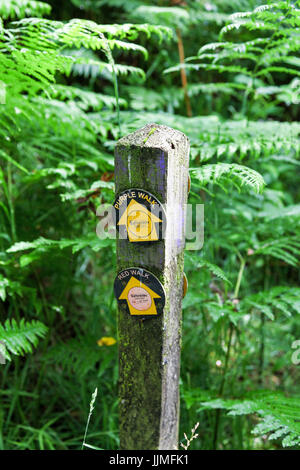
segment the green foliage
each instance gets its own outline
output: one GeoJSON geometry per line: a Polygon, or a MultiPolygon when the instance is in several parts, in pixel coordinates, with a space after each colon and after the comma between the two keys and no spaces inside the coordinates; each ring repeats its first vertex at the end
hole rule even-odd
{"type": "Polygon", "coordinates": [[[20,266],[22,267],[26,266],[34,261],[39,260],[46,253],[53,249],[63,249],[72,247],[72,253],[76,253],[86,247],[89,247],[96,252],[105,247],[111,247],[112,243],[111,239],[99,240],[94,235],[84,238],[78,238],[74,240],[63,239],[57,240],[52,240],[41,237],[32,242],[18,242],[11,246],[6,252],[11,253],[32,249],[33,251],[20,257],[20,266]]]}
{"type": "MultiPolygon", "coordinates": [[[[216,265],[207,261],[208,260],[194,259],[196,258],[192,256],[187,259],[193,264],[194,269],[204,268],[206,269],[218,278],[222,279],[225,282],[231,284],[231,283],[226,275],[222,269],[216,265]]],[[[188,255],[187,253],[186,258],[188,255]]]]}
{"type": "Polygon", "coordinates": [[[145,20],[147,17],[147,21],[153,24],[164,24],[170,27],[184,27],[189,20],[189,14],[185,9],[177,7],[161,7],[141,5],[133,12],[133,17],[145,20]]]}
{"type": "Polygon", "coordinates": [[[255,171],[244,166],[236,164],[218,163],[219,164],[205,165],[197,169],[190,169],[191,173],[200,183],[202,188],[209,183],[218,184],[224,188],[224,184],[229,183],[233,183],[238,188],[246,186],[257,192],[261,191],[264,185],[264,181],[261,175],[255,171]]]}
{"type": "Polygon", "coordinates": [[[0,14],[3,20],[9,19],[22,18],[29,16],[39,17],[50,14],[51,10],[50,5],[44,2],[39,1],[27,0],[2,0],[0,6],[0,14]]]}
{"type": "Polygon", "coordinates": [[[32,353],[33,349],[33,346],[37,346],[39,339],[44,337],[47,332],[47,328],[41,322],[32,320],[31,322],[26,322],[23,317],[18,324],[14,319],[5,321],[3,325],[0,325],[0,341],[4,342],[5,348],[4,353],[4,357],[10,361],[12,356],[9,353],[16,355],[22,355],[32,353]]]}
{"type": "Polygon", "coordinates": [[[246,310],[250,308],[263,313],[272,320],[274,320],[274,316],[273,312],[283,313],[286,317],[290,317],[294,313],[300,313],[300,289],[296,288],[281,286],[276,286],[268,291],[264,291],[245,297],[242,302],[241,309],[246,310]]]}
{"type": "Polygon", "coordinates": [[[242,399],[234,399],[230,400],[218,399],[202,402],[200,410],[209,409],[223,409],[227,410],[229,416],[233,416],[246,415],[256,413],[262,418],[252,431],[253,434],[260,436],[268,435],[268,440],[276,440],[282,438],[282,447],[295,446],[300,443],[300,413],[299,398],[286,397],[282,394],[278,393],[267,392],[259,390],[249,393],[242,399]]]}
{"type": "Polygon", "coordinates": [[[299,99],[299,2],[244,0],[168,2],[106,0],[61,2],[52,0],[53,11],[47,3],[22,0],[1,1],[0,72],[0,326],[1,354],[5,353],[8,360],[1,375],[0,448],[29,449],[80,449],[90,403],[89,436],[83,446],[95,449],[118,449],[117,400],[118,365],[117,346],[103,345],[102,337],[116,338],[116,306],[112,290],[115,260],[114,240],[97,238],[97,207],[101,204],[110,205],[114,198],[113,151],[116,139],[152,121],[182,130],[191,140],[191,187],[189,203],[205,205],[205,236],[203,250],[186,252],[185,269],[190,286],[183,302],[183,319],[181,435],[193,428],[201,413],[198,436],[190,446],[196,449],[268,449],[299,445],[297,390],[299,371],[291,359],[293,344],[299,340],[299,235],[300,231],[299,188],[296,177],[299,165],[299,125],[297,118],[299,99]],[[186,61],[178,65],[178,49],[183,46],[186,61]],[[190,100],[192,117],[187,117],[187,94],[190,100]],[[186,72],[187,86],[183,87],[181,71],[186,72]],[[90,401],[91,394],[97,387],[100,393],[90,401]]]}
{"type": "MultiPolygon", "coordinates": [[[[252,105],[248,102],[252,100],[264,101],[270,92],[276,91],[278,100],[282,96],[280,85],[272,89],[274,82],[274,74],[279,73],[294,76],[299,76],[299,58],[293,54],[299,50],[300,36],[298,31],[300,22],[299,10],[296,6],[297,2],[282,1],[259,6],[252,11],[236,13],[231,16],[231,22],[223,27],[220,32],[220,39],[223,40],[229,36],[233,40],[215,42],[202,46],[198,52],[197,56],[187,59],[187,63],[183,65],[184,68],[197,71],[204,69],[208,71],[215,71],[221,73],[229,73],[233,78],[232,82],[225,87],[219,87],[218,92],[227,92],[229,86],[233,87],[242,86],[244,90],[242,102],[242,112],[247,113],[249,117],[253,114],[252,105]],[[241,29],[246,29],[253,33],[251,39],[244,41],[239,40],[241,29]]],[[[180,69],[182,65],[168,69],[166,73],[180,69]]]]}

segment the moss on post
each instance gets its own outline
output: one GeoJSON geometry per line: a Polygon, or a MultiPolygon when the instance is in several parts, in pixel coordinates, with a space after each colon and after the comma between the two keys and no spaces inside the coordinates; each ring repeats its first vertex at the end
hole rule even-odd
{"type": "Polygon", "coordinates": [[[149,124],[143,128],[119,140],[115,150],[115,171],[116,195],[126,189],[139,188],[150,192],[166,206],[167,224],[164,240],[144,243],[136,243],[117,238],[117,272],[130,267],[138,267],[146,269],[158,277],[164,287],[166,295],[166,304],[162,315],[144,320],[131,316],[119,306],[118,315],[119,353],[120,444],[122,449],[172,449],[177,445],[178,433],[179,399],[180,346],[181,336],[181,309],[183,274],[185,210],[184,206],[187,200],[189,145],[187,137],[183,133],[167,127],[155,124],[149,124]]]}

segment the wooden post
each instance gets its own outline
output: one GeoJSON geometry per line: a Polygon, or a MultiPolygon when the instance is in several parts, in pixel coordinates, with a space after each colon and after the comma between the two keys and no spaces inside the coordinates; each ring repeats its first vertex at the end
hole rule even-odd
{"type": "Polygon", "coordinates": [[[161,282],[165,296],[164,308],[145,319],[131,314],[127,309],[124,294],[118,296],[119,382],[119,406],[120,448],[128,450],[166,449],[173,450],[178,444],[179,394],[180,357],[181,339],[181,307],[183,284],[183,277],[185,217],[185,205],[187,201],[188,183],[189,141],[184,134],[168,127],[155,124],[150,124],[118,141],[115,150],[115,173],[116,197],[126,190],[137,188],[153,195],[165,208],[167,222],[163,239],[143,242],[117,237],[117,274],[132,267],[143,269],[158,279],[158,284],[149,285],[157,294],[157,306],[163,296],[162,291],[155,287],[161,282]]]}

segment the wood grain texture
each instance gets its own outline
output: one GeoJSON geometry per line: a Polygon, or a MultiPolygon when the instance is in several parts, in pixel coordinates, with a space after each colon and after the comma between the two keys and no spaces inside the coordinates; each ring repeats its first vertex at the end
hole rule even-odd
{"type": "Polygon", "coordinates": [[[163,285],[166,293],[166,303],[163,315],[143,320],[131,316],[120,307],[118,311],[119,354],[120,444],[121,449],[174,449],[178,439],[179,391],[181,328],[181,309],[183,274],[185,206],[187,200],[188,178],[189,144],[187,137],[179,131],[156,124],[150,124],[119,140],[115,150],[115,173],[116,195],[128,188],[140,188],[153,194],[165,205],[167,220],[165,238],[159,241],[144,243],[131,243],[127,240],[117,238],[117,272],[130,267],[139,267],[144,268],[156,275],[163,285]]]}

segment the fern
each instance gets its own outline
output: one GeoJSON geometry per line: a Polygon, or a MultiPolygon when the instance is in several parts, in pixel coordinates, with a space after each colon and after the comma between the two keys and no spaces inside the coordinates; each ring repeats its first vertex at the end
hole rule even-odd
{"type": "Polygon", "coordinates": [[[99,363],[98,372],[98,377],[100,377],[105,371],[109,364],[113,362],[114,356],[114,347],[111,352],[107,351],[103,352],[97,344],[97,338],[86,335],[78,339],[73,338],[63,343],[59,343],[48,350],[45,357],[45,361],[49,364],[54,364],[61,367],[70,373],[75,373],[80,378],[84,377],[90,371],[95,370],[95,368],[99,363]]]}
{"type": "Polygon", "coordinates": [[[40,17],[50,14],[51,10],[51,6],[45,2],[29,0],[1,0],[0,5],[0,15],[4,20],[9,19],[22,18],[27,16],[31,16],[40,17]]]}
{"type": "MultiPolygon", "coordinates": [[[[290,346],[298,337],[299,290],[297,286],[299,258],[299,208],[295,176],[299,165],[299,125],[296,121],[299,101],[299,13],[294,2],[271,2],[266,6],[259,0],[217,0],[213,2],[144,2],[140,0],[73,0],[64,6],[63,18],[71,18],[74,12],[85,19],[58,21],[40,18],[50,11],[46,3],[13,0],[0,2],[2,14],[0,46],[0,80],[5,86],[5,104],[0,106],[0,181],[1,189],[0,214],[0,291],[2,324],[9,316],[9,329],[20,330],[22,321],[23,329],[34,327],[37,318],[52,330],[38,375],[36,367],[24,367],[24,384],[36,384],[30,391],[20,388],[16,374],[5,376],[0,410],[7,418],[5,444],[0,440],[0,447],[43,447],[53,433],[45,434],[34,417],[46,410],[45,423],[57,419],[57,410],[63,407],[72,418],[65,420],[63,442],[57,438],[49,447],[76,446],[84,422],[79,412],[88,397],[83,379],[98,381],[101,388],[100,419],[106,431],[93,433],[103,448],[119,447],[115,435],[115,418],[117,371],[114,347],[97,347],[97,339],[115,329],[115,304],[112,293],[114,241],[99,240],[95,233],[97,204],[110,204],[113,199],[114,146],[120,131],[125,135],[150,122],[157,122],[183,131],[191,140],[192,186],[189,197],[192,204],[205,203],[205,241],[202,251],[187,252],[184,259],[190,287],[183,303],[185,311],[182,359],[182,377],[186,402],[190,412],[182,414],[184,427],[199,403],[218,399],[207,410],[230,402],[225,396],[233,395],[232,405],[244,406],[261,419],[256,431],[295,442],[298,430],[283,418],[290,412],[283,402],[289,399],[244,394],[256,384],[271,387],[278,385],[289,393],[296,385],[296,369],[290,359],[290,346]],[[185,118],[185,94],[178,72],[185,66],[193,117],[185,118]],[[176,40],[179,28],[187,60],[178,68],[178,50],[175,41],[166,47],[161,40],[176,40]],[[20,410],[33,416],[32,429],[19,424],[20,410]],[[199,391],[190,384],[190,379],[210,389],[199,391]],[[16,388],[21,392],[11,402],[10,395],[16,388]],[[195,353],[202,361],[189,361],[195,353]],[[99,331],[99,336],[88,335],[88,331],[99,331]],[[171,73],[162,74],[162,67],[168,68],[171,73]],[[27,403],[22,396],[36,398],[27,403]],[[279,403],[277,411],[268,405],[279,403]],[[229,192],[227,196],[217,186],[229,192]]],[[[242,433],[246,444],[248,427],[226,426],[226,422],[220,428],[217,447],[227,448],[240,442],[242,433]]],[[[216,420],[208,418],[200,422],[200,439],[193,446],[209,447],[216,420]]],[[[30,342],[19,353],[27,354],[34,344],[30,342]]]]}
{"type": "Polygon", "coordinates": [[[49,189],[61,188],[61,192],[75,192],[82,188],[82,181],[75,185],[70,177],[82,175],[83,180],[86,175],[79,170],[83,165],[90,166],[95,171],[99,168],[103,171],[110,169],[113,159],[104,151],[99,149],[99,138],[106,138],[108,133],[117,137],[116,116],[107,123],[94,114],[103,108],[112,109],[127,105],[124,99],[118,99],[115,75],[137,74],[143,78],[144,74],[142,69],[129,65],[115,63],[108,51],[120,48],[123,52],[142,51],[146,56],[146,49],[125,40],[146,33],[150,37],[153,33],[160,37],[169,33],[167,29],[154,26],[125,24],[121,25],[98,25],[94,22],[75,20],[66,23],[36,18],[28,18],[12,23],[5,31],[0,43],[1,64],[0,69],[0,80],[7,85],[6,102],[0,109],[1,130],[0,135],[4,140],[3,157],[29,176],[26,183],[37,182],[39,178],[55,174],[56,181],[48,185],[49,189]],[[89,74],[87,67],[96,68],[96,77],[104,72],[106,78],[110,76],[115,85],[115,96],[94,93],[89,90],[55,84],[58,73],[69,75],[79,73],[89,74]],[[33,159],[27,159],[25,155],[34,155],[46,162],[57,164],[60,160],[74,160],[74,154],[78,156],[73,173],[51,170],[44,170],[40,172],[33,159]],[[94,49],[100,49],[109,62],[105,62],[95,58],[77,56],[72,47],[90,52],[94,49]],[[93,162],[86,160],[88,154],[93,162]],[[76,129],[76,139],[74,139],[74,129],[76,129]],[[107,38],[102,35],[104,30],[107,38]]]}
{"type": "Polygon", "coordinates": [[[9,253],[14,253],[27,250],[33,250],[32,252],[21,256],[20,261],[21,268],[22,267],[26,266],[39,259],[53,249],[58,249],[62,250],[71,247],[73,254],[84,248],[89,247],[96,252],[105,247],[112,247],[112,240],[108,239],[100,240],[94,234],[85,238],[78,238],[74,240],[63,239],[57,240],[52,240],[41,237],[32,242],[18,242],[11,246],[7,251],[9,253]]]}
{"type": "Polygon", "coordinates": [[[193,256],[194,255],[188,255],[187,253],[186,258],[191,262],[193,269],[197,269],[202,268],[207,270],[218,278],[229,284],[231,284],[231,282],[226,275],[222,269],[218,266],[208,261],[203,259],[199,259],[197,255],[193,256]]]}
{"type": "MultiPolygon", "coordinates": [[[[114,69],[111,64],[107,63],[97,60],[89,59],[82,56],[72,66],[69,72],[72,72],[75,76],[82,75],[85,77],[89,77],[90,76],[94,78],[98,76],[103,76],[109,78],[112,74],[114,69]]],[[[126,77],[129,76],[136,76],[144,80],[145,78],[145,72],[141,68],[133,66],[122,64],[115,64],[115,71],[118,76],[126,77]]]]}
{"type": "MultiPolygon", "coordinates": [[[[175,116],[165,113],[156,113],[146,112],[142,115],[131,111],[123,111],[120,116],[125,123],[124,131],[131,132],[137,128],[151,122],[156,122],[176,128],[184,132],[188,125],[192,151],[191,160],[199,159],[202,163],[214,158],[221,159],[225,158],[229,161],[257,160],[261,158],[273,158],[274,153],[278,154],[280,152],[283,156],[290,153],[297,160],[300,147],[299,139],[300,125],[296,122],[289,123],[274,121],[261,121],[257,122],[244,120],[226,120],[225,122],[216,116],[188,118],[181,116],[175,116]]],[[[108,121],[112,119],[112,114],[108,112],[107,117],[102,113],[103,118],[108,121]]]]}
{"type": "Polygon", "coordinates": [[[212,183],[216,184],[224,188],[224,182],[231,182],[239,189],[245,186],[253,190],[258,193],[264,188],[264,181],[261,175],[255,171],[247,167],[235,164],[219,163],[215,165],[205,165],[200,168],[195,168],[190,170],[192,175],[200,182],[201,187],[205,187],[207,184],[212,183]]]}
{"type": "Polygon", "coordinates": [[[269,319],[274,320],[275,316],[273,312],[277,311],[284,314],[286,317],[290,317],[293,312],[300,313],[300,289],[295,287],[276,286],[268,291],[261,291],[260,293],[247,296],[242,300],[240,308],[244,311],[249,311],[249,308],[265,314],[269,319]]]}
{"type": "MultiPolygon", "coordinates": [[[[220,42],[206,44],[199,49],[198,56],[188,58],[185,64],[169,68],[164,72],[168,73],[178,71],[183,67],[189,70],[199,71],[204,70],[228,74],[236,79],[239,74],[250,79],[247,87],[241,97],[242,112],[245,112],[247,103],[254,95],[259,96],[263,89],[273,84],[273,75],[279,73],[299,77],[299,60],[295,54],[299,50],[300,40],[299,30],[300,20],[299,10],[294,2],[281,1],[257,7],[252,11],[236,13],[230,17],[232,22],[222,28],[220,32],[220,42]],[[242,42],[234,41],[235,35],[244,28],[250,31],[252,35],[252,39],[242,42]],[[256,91],[256,82],[258,78],[264,80],[264,85],[259,87],[260,93],[256,91]],[[232,36],[232,40],[224,41],[224,37],[232,36]]],[[[252,106],[248,106],[247,113],[251,116],[252,106]]],[[[284,95],[278,94],[279,99],[284,95]]],[[[220,88],[220,92],[224,91],[220,88]]]]}
{"type": "Polygon", "coordinates": [[[132,14],[135,18],[139,19],[143,19],[147,18],[150,23],[155,24],[163,24],[169,27],[178,27],[183,28],[189,21],[189,14],[185,9],[177,7],[165,7],[147,6],[143,5],[138,7],[132,14]]]}
{"type": "Polygon", "coordinates": [[[205,409],[213,409],[222,408],[228,411],[228,416],[244,415],[256,413],[261,418],[261,422],[255,426],[252,432],[258,436],[268,434],[268,439],[272,440],[281,438],[283,447],[295,446],[300,445],[300,409],[298,397],[287,397],[280,393],[268,392],[259,390],[257,391],[249,392],[244,399],[235,399],[229,400],[217,398],[217,399],[202,402],[199,412],[205,409]]]}
{"type": "MultiPolygon", "coordinates": [[[[70,105],[75,102],[80,109],[84,111],[99,111],[105,107],[109,109],[114,109],[117,103],[115,97],[81,89],[77,87],[68,86],[55,84],[51,86],[52,87],[45,92],[46,97],[51,97],[60,101],[65,101],[70,105]]],[[[125,107],[127,106],[127,102],[123,99],[119,99],[120,106],[125,107]]]]}
{"type": "Polygon", "coordinates": [[[83,198],[96,195],[100,188],[104,188],[110,192],[110,194],[113,194],[114,188],[114,184],[110,182],[103,181],[99,181],[92,184],[91,188],[87,190],[83,190],[79,189],[73,193],[64,193],[61,195],[62,201],[65,201],[76,200],[80,198],[83,198]]]}
{"type": "Polygon", "coordinates": [[[44,338],[47,332],[47,327],[38,321],[33,320],[29,322],[23,319],[22,318],[18,324],[13,318],[12,320],[6,320],[2,326],[0,323],[0,341],[3,341],[5,346],[4,355],[7,360],[11,361],[11,354],[16,355],[22,355],[32,353],[33,349],[33,346],[36,347],[40,338],[44,338]]]}
{"type": "MultiPolygon", "coordinates": [[[[274,220],[275,219],[289,218],[290,221],[292,217],[293,218],[297,218],[295,219],[298,220],[300,216],[300,204],[296,204],[294,205],[290,205],[282,208],[276,207],[276,211],[275,208],[270,207],[270,211],[261,211],[259,215],[260,217],[264,217],[268,219],[274,220]]],[[[296,161],[291,162],[299,166],[300,162],[296,161]]],[[[286,161],[291,161],[284,158],[281,160],[286,161]]]]}
{"type": "Polygon", "coordinates": [[[300,242],[298,237],[282,237],[284,238],[276,239],[272,238],[272,239],[261,242],[257,245],[255,252],[257,254],[269,255],[270,256],[281,260],[290,265],[295,266],[299,266],[300,246],[300,242]]]}

